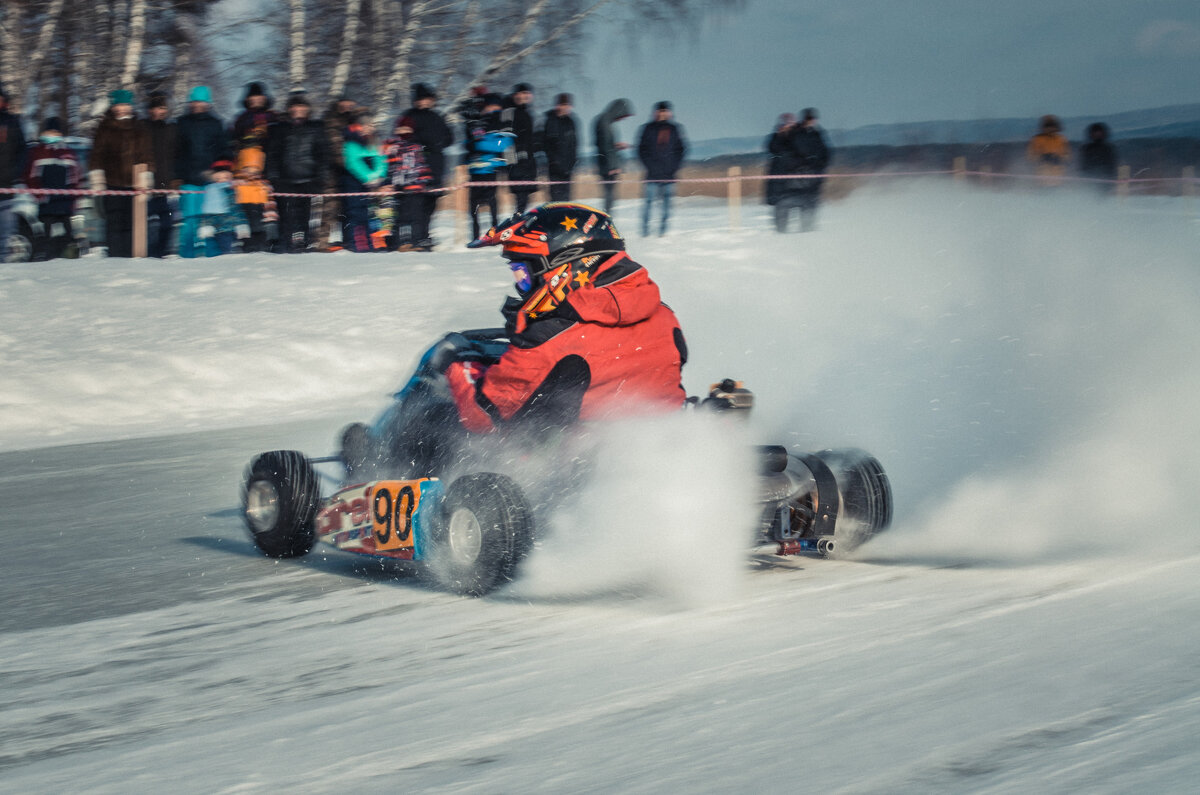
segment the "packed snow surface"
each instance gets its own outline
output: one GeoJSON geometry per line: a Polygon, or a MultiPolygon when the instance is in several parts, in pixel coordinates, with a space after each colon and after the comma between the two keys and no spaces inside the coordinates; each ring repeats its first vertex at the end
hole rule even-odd
{"type": "MultiPolygon", "coordinates": [[[[287,446],[325,455],[342,423],[378,412],[425,347],[447,329],[492,326],[512,278],[494,251],[445,247],[431,254],[262,256],[170,261],[97,259],[0,266],[0,540],[5,550],[0,598],[0,791],[231,792],[1190,791],[1199,775],[1200,541],[1196,484],[1200,481],[1200,203],[1183,199],[1106,200],[1086,192],[987,192],[938,182],[862,189],[824,208],[818,233],[776,235],[763,207],[743,207],[741,230],[729,231],[725,206],[702,198],[680,200],[668,236],[627,241],[681,320],[691,351],[684,384],[693,395],[729,375],[753,388],[759,404],[746,428],[676,419],[613,427],[604,471],[528,560],[517,583],[479,601],[442,594],[410,569],[319,550],[297,562],[256,557],[236,512],[241,467],[256,451],[287,446]],[[894,525],[848,560],[782,559],[745,545],[753,478],[745,450],[751,442],[866,448],[887,468],[897,502],[894,525]]],[[[631,233],[641,207],[625,203],[616,218],[631,233]]]]}

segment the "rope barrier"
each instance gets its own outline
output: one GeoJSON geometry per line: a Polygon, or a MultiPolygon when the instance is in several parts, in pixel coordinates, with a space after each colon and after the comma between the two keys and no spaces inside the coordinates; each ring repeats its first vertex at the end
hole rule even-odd
{"type": "MultiPolygon", "coordinates": [[[[777,180],[872,179],[903,177],[949,176],[967,176],[988,179],[1006,179],[1048,182],[1076,182],[1117,185],[1140,183],[1176,184],[1200,183],[1199,177],[1134,177],[1126,179],[1110,179],[1069,175],[1046,175],[966,170],[929,170],[915,171],[838,172],[822,174],[746,175],[716,177],[686,177],[670,180],[596,180],[593,184],[601,185],[634,184],[721,184],[777,180]]],[[[389,195],[444,193],[479,187],[541,187],[572,184],[570,181],[530,180],[497,180],[493,181],[469,181],[449,186],[416,191],[381,191],[317,193],[271,192],[271,197],[292,198],[320,198],[377,197],[389,195]]],[[[28,194],[35,197],[50,196],[75,196],[202,195],[204,190],[156,189],[57,189],[9,187],[0,189],[0,195],[28,194]]]]}

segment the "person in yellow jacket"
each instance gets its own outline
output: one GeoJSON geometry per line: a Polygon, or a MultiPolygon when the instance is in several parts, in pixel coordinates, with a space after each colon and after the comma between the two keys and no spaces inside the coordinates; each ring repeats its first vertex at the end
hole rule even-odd
{"type": "Polygon", "coordinates": [[[1041,117],[1039,125],[1039,132],[1032,137],[1027,147],[1027,158],[1033,165],[1035,173],[1042,178],[1042,185],[1060,185],[1065,174],[1070,156],[1070,143],[1061,131],[1062,127],[1058,117],[1051,115],[1041,117]]]}
{"type": "Polygon", "coordinates": [[[272,187],[262,176],[265,160],[263,150],[254,146],[243,148],[238,154],[237,169],[237,178],[234,182],[236,201],[246,218],[249,229],[249,235],[243,242],[243,252],[261,252],[266,250],[272,237],[268,232],[270,216],[274,214],[274,202],[271,197],[272,187]]]}

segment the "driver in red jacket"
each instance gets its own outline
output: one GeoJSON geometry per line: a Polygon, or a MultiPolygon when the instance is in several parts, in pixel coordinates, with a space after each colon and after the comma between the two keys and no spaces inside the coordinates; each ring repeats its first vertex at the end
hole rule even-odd
{"type": "Polygon", "coordinates": [[[518,293],[503,308],[511,345],[496,363],[488,367],[476,361],[455,362],[445,371],[462,426],[471,432],[487,432],[509,423],[534,422],[535,429],[567,425],[577,420],[608,419],[675,411],[683,406],[687,396],[681,384],[681,369],[687,358],[686,343],[674,313],[661,301],[659,290],[644,268],[630,258],[610,215],[578,203],[549,203],[504,222],[468,245],[474,248],[499,245],[512,270],[518,293]]]}

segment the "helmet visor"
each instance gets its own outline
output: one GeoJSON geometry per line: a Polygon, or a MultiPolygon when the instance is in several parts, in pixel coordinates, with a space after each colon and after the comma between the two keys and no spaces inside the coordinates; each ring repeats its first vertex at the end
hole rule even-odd
{"type": "Polygon", "coordinates": [[[531,290],[533,283],[533,277],[530,270],[530,266],[528,262],[517,260],[511,260],[509,263],[513,276],[516,287],[521,294],[526,294],[531,290]]]}

